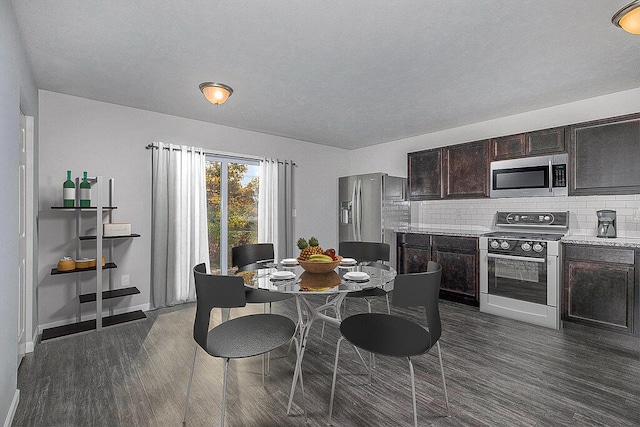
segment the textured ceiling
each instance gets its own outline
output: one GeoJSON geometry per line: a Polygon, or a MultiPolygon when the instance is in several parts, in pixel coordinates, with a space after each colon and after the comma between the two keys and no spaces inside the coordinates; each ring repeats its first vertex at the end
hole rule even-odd
{"type": "Polygon", "coordinates": [[[361,0],[182,1],[170,0],[12,0],[38,88],[203,121],[349,149],[376,144],[629,89],[640,87],[640,39],[611,25],[610,18],[628,0],[396,0],[379,1],[361,0]],[[197,87],[203,81],[218,81],[234,87],[233,95],[222,107],[207,103],[197,87]]]}

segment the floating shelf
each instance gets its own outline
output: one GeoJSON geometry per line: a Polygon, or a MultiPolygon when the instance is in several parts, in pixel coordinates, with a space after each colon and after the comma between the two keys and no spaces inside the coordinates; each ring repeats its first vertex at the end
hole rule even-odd
{"type": "MultiPolygon", "coordinates": [[[[132,235],[114,236],[103,236],[102,239],[105,240],[117,239],[126,238],[132,238],[141,237],[140,234],[130,234],[132,235]]],[[[79,236],[80,241],[81,240],[96,240],[97,236],[93,235],[88,235],[84,236],[79,236]]]]}
{"type": "MultiPolygon", "coordinates": [[[[89,267],[91,268],[81,269],[76,269],[68,271],[58,271],[58,269],[54,267],[51,271],[51,275],[64,274],[83,272],[96,271],[96,267],[89,267]]],[[[105,263],[105,264],[102,268],[103,270],[117,268],[117,265],[112,262],[108,262],[110,263],[105,263]]]]}
{"type": "MultiPolygon", "coordinates": [[[[82,211],[86,210],[89,211],[93,210],[93,211],[97,210],[97,207],[69,207],[57,206],[53,206],[50,208],[56,210],[77,211],[82,211]]],[[[103,205],[102,210],[113,210],[118,208],[114,206],[104,206],[103,205]]]]}
{"type": "MultiPolygon", "coordinates": [[[[45,329],[42,333],[41,341],[57,338],[79,333],[92,331],[96,329],[96,319],[76,323],[45,329]]],[[[137,310],[131,312],[108,316],[102,318],[102,323],[103,327],[113,326],[124,323],[133,321],[146,319],[146,316],[142,310],[137,310]]]]}
{"type": "MultiPolygon", "coordinates": [[[[125,288],[103,291],[102,294],[102,298],[103,300],[121,297],[133,295],[140,293],[139,289],[135,287],[129,287],[125,288]]],[[[96,293],[80,294],[79,299],[80,303],[92,302],[96,301],[96,293]]]]}

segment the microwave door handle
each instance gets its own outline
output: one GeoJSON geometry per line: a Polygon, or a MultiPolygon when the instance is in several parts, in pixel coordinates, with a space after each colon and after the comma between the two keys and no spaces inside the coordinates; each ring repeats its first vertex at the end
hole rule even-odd
{"type": "Polygon", "coordinates": [[[549,192],[552,193],[553,191],[553,173],[552,160],[549,160],[549,168],[548,172],[549,178],[549,192]]]}

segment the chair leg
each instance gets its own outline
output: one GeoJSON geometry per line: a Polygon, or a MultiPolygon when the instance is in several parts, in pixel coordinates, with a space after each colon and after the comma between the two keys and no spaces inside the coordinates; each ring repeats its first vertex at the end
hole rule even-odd
{"type": "Polygon", "coordinates": [[[340,345],[344,337],[341,336],[337,342],[333,376],[329,408],[328,421],[328,425],[332,425],[332,414],[334,398],[337,373],[340,345]]]}
{"type": "Polygon", "coordinates": [[[183,423],[186,423],[186,417],[188,405],[189,398],[190,394],[190,390],[192,383],[193,376],[196,357],[198,345],[196,344],[194,349],[192,365],[189,380],[188,387],[186,395],[185,406],[183,418],[183,423]]]}
{"type": "Polygon", "coordinates": [[[417,413],[416,394],[415,389],[414,370],[412,362],[410,357],[408,357],[409,366],[410,370],[411,383],[412,397],[413,408],[414,422],[414,426],[416,427],[418,426],[417,419],[417,413]]]}
{"type": "Polygon", "coordinates": [[[445,397],[446,408],[447,412],[447,417],[450,417],[449,404],[445,378],[444,374],[443,365],[439,341],[436,342],[437,346],[438,354],[441,372],[443,384],[443,388],[445,397]]]}
{"type": "Polygon", "coordinates": [[[391,314],[390,311],[390,305],[388,293],[386,294],[385,295],[387,306],[387,310],[389,315],[391,314]]]}
{"type": "Polygon", "coordinates": [[[229,358],[226,358],[225,361],[224,367],[223,388],[223,392],[221,408],[221,422],[220,427],[224,427],[225,416],[226,400],[226,392],[227,380],[228,372],[229,358]]]}
{"type": "MultiPolygon", "coordinates": [[[[370,353],[369,358],[369,363],[370,369],[376,368],[375,367],[375,355],[372,353],[370,353]]],[[[368,298],[364,298],[368,306],[368,312],[371,313],[372,311],[371,303],[369,299],[368,298]]],[[[370,382],[371,384],[371,379],[370,382]]]]}

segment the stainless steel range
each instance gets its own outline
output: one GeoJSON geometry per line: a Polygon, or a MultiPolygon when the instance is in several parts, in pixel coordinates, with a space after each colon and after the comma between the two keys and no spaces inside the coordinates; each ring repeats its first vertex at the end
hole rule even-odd
{"type": "Polygon", "coordinates": [[[561,240],[568,228],[569,212],[497,212],[495,224],[497,231],[480,236],[480,311],[556,329],[560,328],[561,240]]]}

